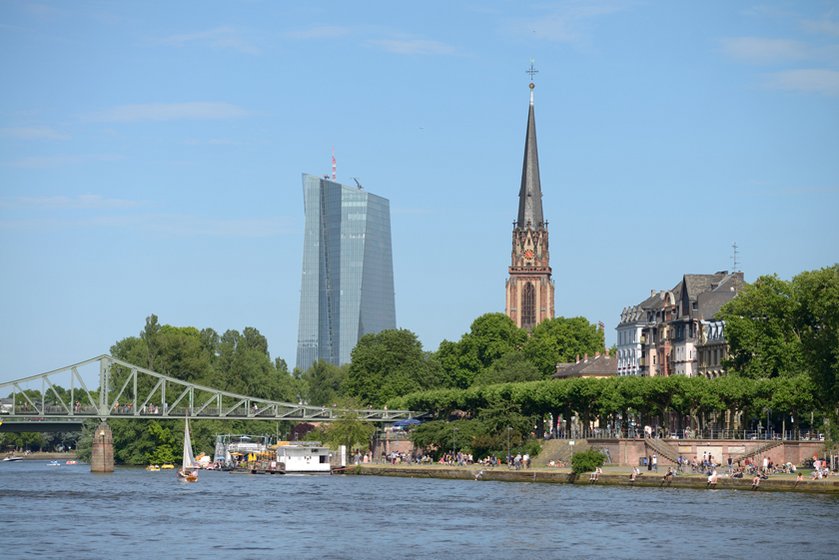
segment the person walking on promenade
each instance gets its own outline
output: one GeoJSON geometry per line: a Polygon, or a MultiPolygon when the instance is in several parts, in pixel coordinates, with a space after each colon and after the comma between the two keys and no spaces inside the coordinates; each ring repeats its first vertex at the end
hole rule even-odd
{"type": "Polygon", "coordinates": [[[653,470],[656,472],[658,472],[658,465],[657,454],[653,454],[652,458],[652,462],[653,470]]]}
{"type": "Polygon", "coordinates": [[[652,470],[652,456],[648,456],[647,459],[646,463],[647,465],[647,470],[650,471],[652,470]]]}

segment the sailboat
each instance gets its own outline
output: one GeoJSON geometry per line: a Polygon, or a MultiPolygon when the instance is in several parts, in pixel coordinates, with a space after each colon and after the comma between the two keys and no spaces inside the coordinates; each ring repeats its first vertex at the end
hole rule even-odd
{"type": "Polygon", "coordinates": [[[178,478],[188,482],[195,482],[198,480],[197,469],[199,468],[194,459],[190,436],[189,425],[188,418],[185,418],[185,423],[184,440],[182,466],[177,473],[178,478]]]}

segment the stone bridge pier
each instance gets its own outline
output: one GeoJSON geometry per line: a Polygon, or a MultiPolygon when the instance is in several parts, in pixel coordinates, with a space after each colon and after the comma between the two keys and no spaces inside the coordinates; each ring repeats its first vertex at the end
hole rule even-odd
{"type": "Polygon", "coordinates": [[[95,430],[93,435],[92,456],[91,454],[90,468],[91,472],[109,473],[114,471],[114,452],[112,431],[106,422],[102,422],[95,430]]]}

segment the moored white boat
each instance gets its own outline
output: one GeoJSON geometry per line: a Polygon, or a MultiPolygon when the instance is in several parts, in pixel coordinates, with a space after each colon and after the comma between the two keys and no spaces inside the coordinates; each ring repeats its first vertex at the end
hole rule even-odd
{"type": "Polygon", "coordinates": [[[281,442],[276,451],[276,460],[282,472],[289,474],[329,474],[332,469],[330,460],[332,454],[329,448],[321,446],[319,442],[301,442],[297,443],[281,442]]]}

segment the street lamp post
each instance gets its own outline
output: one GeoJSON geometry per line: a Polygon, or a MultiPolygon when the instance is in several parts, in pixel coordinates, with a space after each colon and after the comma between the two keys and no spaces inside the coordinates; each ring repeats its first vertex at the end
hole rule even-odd
{"type": "Polygon", "coordinates": [[[456,439],[458,428],[454,427],[452,431],[452,460],[455,461],[456,459],[456,439]]]}
{"type": "Polygon", "coordinates": [[[105,430],[103,429],[99,432],[101,443],[101,448],[100,446],[102,461],[102,472],[106,472],[105,445],[105,430]]]}
{"type": "Polygon", "coordinates": [[[512,429],[509,425],[507,428],[507,460],[508,468],[510,467],[511,457],[511,435],[512,429]]]}
{"type": "Polygon", "coordinates": [[[771,438],[770,433],[770,415],[771,411],[767,408],[767,414],[766,435],[766,439],[770,439],[771,438]]]}

